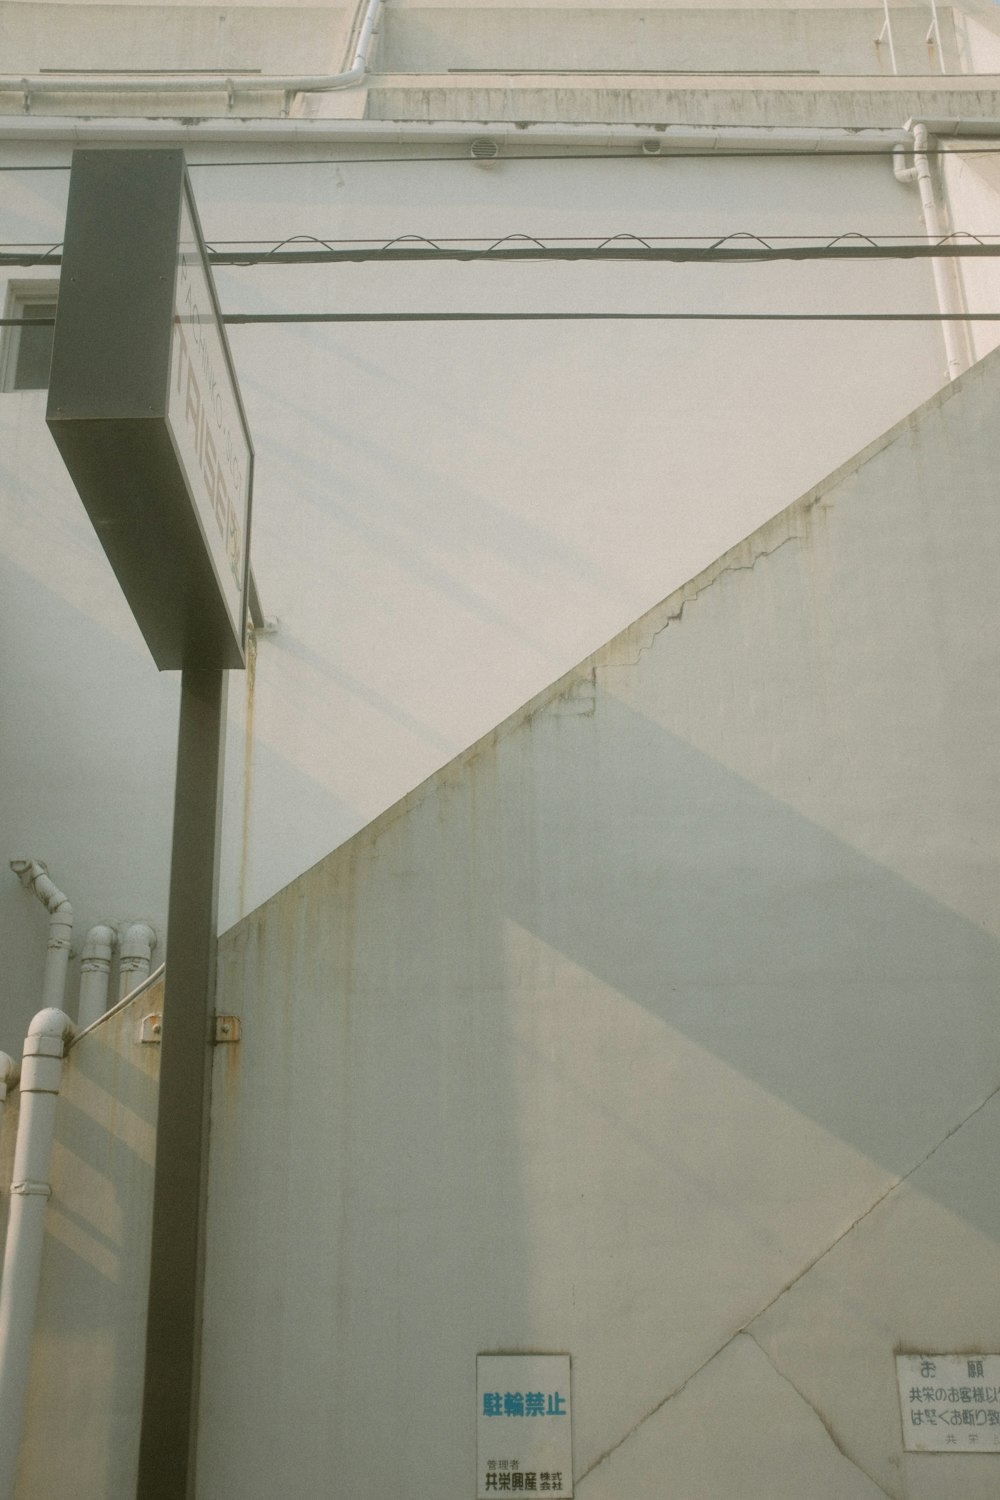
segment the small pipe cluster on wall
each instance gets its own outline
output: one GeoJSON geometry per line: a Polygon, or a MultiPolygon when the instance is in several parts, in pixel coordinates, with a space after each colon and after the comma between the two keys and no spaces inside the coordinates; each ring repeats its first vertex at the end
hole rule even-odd
{"type": "Polygon", "coordinates": [[[0,1288],[0,1500],[10,1500],[16,1477],[39,1288],[58,1098],[66,1052],[74,1037],[107,1014],[112,961],[116,946],[119,950],[119,1003],[142,987],[149,974],[156,933],[147,922],[133,922],[123,929],[120,943],[113,927],[100,923],[89,930],[83,947],[77,1025],[63,1009],[74,920],[73,906],[37,858],[12,859],[10,868],[49,911],[49,929],[42,985],[42,1006],[30,1024],[20,1066],[7,1054],[0,1052],[0,1127],[10,1088],[19,1085],[20,1106],[0,1288]]]}

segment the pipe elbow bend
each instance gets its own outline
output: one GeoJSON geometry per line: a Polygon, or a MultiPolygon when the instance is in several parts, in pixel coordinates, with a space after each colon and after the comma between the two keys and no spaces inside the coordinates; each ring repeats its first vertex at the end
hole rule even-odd
{"type": "Polygon", "coordinates": [[[331,77],[329,82],[325,85],[323,91],[333,91],[346,89],[362,82],[366,75],[367,70],[366,65],[362,63],[354,66],[349,70],[341,74],[331,77]]]}
{"type": "Polygon", "coordinates": [[[60,1048],[75,1034],[75,1026],[70,1017],[63,1011],[54,1007],[48,1007],[38,1012],[31,1021],[27,1035],[25,1049],[26,1053],[42,1050],[48,1051],[53,1043],[58,1043],[60,1048]]]}
{"type": "Polygon", "coordinates": [[[90,929],[87,934],[82,951],[82,962],[85,964],[96,961],[110,963],[116,940],[116,934],[112,928],[102,924],[98,924],[90,929]]]}
{"type": "Polygon", "coordinates": [[[68,897],[55,885],[42,862],[34,858],[19,857],[9,861],[10,868],[18,877],[25,888],[32,889],[39,900],[45,905],[51,916],[72,926],[73,910],[68,897]]]}
{"type": "Polygon", "coordinates": [[[148,960],[157,942],[157,934],[150,924],[143,922],[136,922],[129,925],[123,933],[120,948],[120,957],[122,961],[138,959],[148,960]]]}

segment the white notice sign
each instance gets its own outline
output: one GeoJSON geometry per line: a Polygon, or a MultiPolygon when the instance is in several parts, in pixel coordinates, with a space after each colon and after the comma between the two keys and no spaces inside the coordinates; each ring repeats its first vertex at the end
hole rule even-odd
{"type": "Polygon", "coordinates": [[[901,1405],[904,1449],[914,1451],[1000,1453],[1000,1355],[931,1355],[897,1355],[896,1363],[901,1405]]]}
{"type": "Polygon", "coordinates": [[[489,1500],[502,1492],[569,1497],[573,1495],[571,1418],[570,1357],[565,1355],[481,1355],[477,1356],[477,1500],[489,1500]]]}

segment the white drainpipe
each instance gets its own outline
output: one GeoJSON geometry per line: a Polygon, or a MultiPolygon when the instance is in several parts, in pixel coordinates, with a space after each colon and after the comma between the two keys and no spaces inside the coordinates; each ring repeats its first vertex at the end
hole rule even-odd
{"type": "Polygon", "coordinates": [[[119,962],[119,1000],[123,999],[145,981],[150,971],[152,951],[157,941],[155,930],[146,922],[136,922],[127,927],[122,937],[119,962]]]}
{"type": "Polygon", "coordinates": [[[18,876],[24,886],[32,891],[50,912],[49,931],[42,989],[42,1000],[44,1008],[57,1008],[63,1005],[73,929],[73,909],[68,899],[55,885],[41,862],[30,858],[18,858],[10,861],[10,867],[18,876]]]}
{"type": "MultiPolygon", "coordinates": [[[[897,146],[894,150],[894,174],[897,180],[904,183],[916,182],[919,192],[926,236],[931,244],[941,241],[944,237],[928,155],[928,131],[926,125],[914,122],[912,126],[913,150],[913,166],[905,167],[905,148],[897,146]]],[[[963,312],[950,266],[941,258],[931,258],[931,263],[939,311],[951,315],[963,312]]],[[[953,380],[967,368],[969,363],[963,348],[963,324],[944,320],[942,327],[946,353],[948,378],[953,380]]]]}
{"type": "Polygon", "coordinates": [[[265,92],[281,92],[288,96],[306,92],[325,92],[349,88],[361,82],[367,71],[369,53],[377,27],[382,0],[367,0],[352,61],[347,70],[336,74],[282,75],[207,73],[163,76],[124,76],[118,73],[96,74],[44,74],[3,80],[4,87],[17,89],[23,96],[28,109],[31,94],[64,95],[152,93],[170,95],[204,96],[208,92],[222,90],[227,93],[231,107],[235,96],[265,92]]]}
{"type": "Polygon", "coordinates": [[[34,1016],[25,1043],[20,1082],[20,1112],[0,1295],[0,1500],[11,1500],[18,1464],[40,1277],[47,1202],[51,1192],[50,1169],[57,1103],[66,1045],[74,1033],[73,1023],[62,1010],[47,1007],[34,1016]]]}
{"type": "Polygon", "coordinates": [[[78,1011],[78,1025],[82,1028],[88,1027],[103,1016],[108,1008],[108,994],[111,963],[117,936],[113,929],[104,925],[97,925],[90,929],[83,946],[78,1011]]]}

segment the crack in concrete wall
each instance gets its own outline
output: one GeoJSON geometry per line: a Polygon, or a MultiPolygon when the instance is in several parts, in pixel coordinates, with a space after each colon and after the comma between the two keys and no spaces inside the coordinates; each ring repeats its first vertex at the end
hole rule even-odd
{"type": "Polygon", "coordinates": [[[744,1330],[739,1328],[733,1335],[709,1355],[705,1361],[690,1373],[682,1383],[657,1402],[642,1415],[623,1436],[605,1450],[580,1474],[575,1476],[574,1484],[578,1485],[625,1445],[643,1426],[669,1403],[685,1391],[692,1381],[715,1360],[720,1353],[731,1344],[744,1330]]]}
{"type": "Polygon", "coordinates": [[[627,660],[607,664],[616,667],[636,667],[642,657],[651,651],[658,637],[673,624],[681,621],[686,609],[724,579],[735,574],[754,570],[759,562],[772,557],[791,542],[803,542],[806,538],[805,533],[791,532],[774,547],[755,553],[749,563],[729,565],[716,572],[702,585],[683,598],[675,611],[669,614],[640,646],[636,656],[627,660]]]}
{"type": "Polygon", "coordinates": [[[893,1496],[847,1453],[820,1413],[785,1374],[774,1363],[752,1332],[752,1325],[773,1307],[816,1266],[821,1262],[850,1234],[894,1194],[916,1173],[956,1134],[985,1108],[1000,1092],[999,1084],[958,1122],[947,1131],[926,1154],[905,1173],[893,1181],[883,1192],[816,1256],[783,1286],[778,1292],[715,1350],[675,1388],[649,1408],[620,1438],[601,1453],[575,1480],[578,1485],[617,1452],[651,1419],[669,1403],[684,1392],[690,1383],[743,1334],[747,1334],[779,1375],[812,1410],[841,1454],[847,1459],[891,1500],[899,1500],[899,1496],[893,1496]]]}
{"type": "Polygon", "coordinates": [[[895,1495],[885,1489],[846,1449],[831,1425],[816,1406],[777,1364],[753,1333],[751,1328],[748,1327],[735,1337],[745,1336],[749,1337],[779,1378],[786,1384],[814,1415],[839,1453],[872,1483],[889,1500],[900,1500],[899,1494],[895,1495]]]}
{"type": "Polygon", "coordinates": [[[821,1252],[798,1273],[763,1307],[758,1310],[738,1332],[748,1332],[751,1325],[759,1319],[848,1236],[929,1161],[959,1131],[986,1107],[1000,1092],[999,1084],[960,1121],[950,1128],[930,1150],[904,1174],[894,1180],[887,1189],[821,1252]]]}

